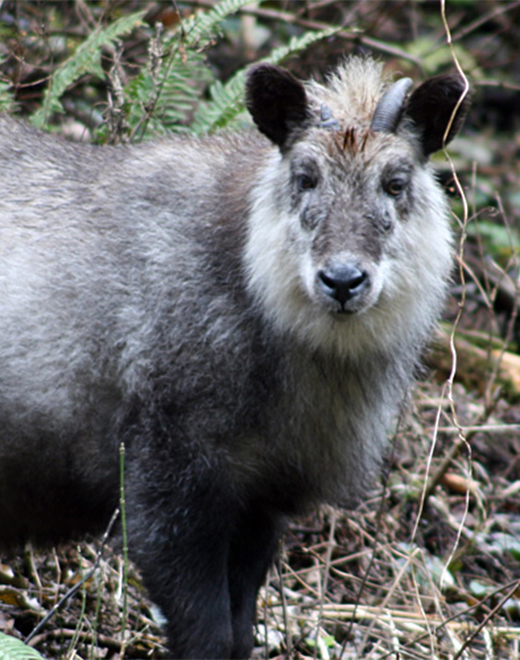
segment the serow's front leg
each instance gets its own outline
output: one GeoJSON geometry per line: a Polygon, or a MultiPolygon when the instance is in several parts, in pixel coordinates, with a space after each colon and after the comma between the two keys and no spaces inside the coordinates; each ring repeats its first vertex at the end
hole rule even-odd
{"type": "Polygon", "coordinates": [[[127,523],[130,555],[140,569],[151,600],[159,606],[167,620],[166,630],[171,658],[221,659],[230,658],[234,648],[231,598],[229,587],[230,542],[238,508],[233,496],[228,476],[217,460],[211,460],[206,456],[175,456],[175,463],[170,465],[172,456],[153,456],[153,465],[144,470],[142,453],[136,470],[128,465],[126,482],[127,500],[127,523]]]}
{"type": "Polygon", "coordinates": [[[284,526],[278,514],[258,506],[251,506],[242,511],[232,539],[229,560],[229,587],[232,618],[233,640],[231,657],[241,660],[249,658],[253,644],[253,626],[255,619],[258,590],[264,582],[276,548],[278,540],[284,526]]]}

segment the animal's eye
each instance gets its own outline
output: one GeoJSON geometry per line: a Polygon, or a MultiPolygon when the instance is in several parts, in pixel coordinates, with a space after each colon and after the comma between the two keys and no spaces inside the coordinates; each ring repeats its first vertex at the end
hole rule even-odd
{"type": "Polygon", "coordinates": [[[306,174],[299,174],[296,178],[296,183],[299,191],[305,191],[314,189],[317,185],[317,181],[316,177],[306,174]]]}
{"type": "Polygon", "coordinates": [[[403,192],[406,186],[406,182],[403,178],[395,177],[386,182],[384,186],[384,189],[387,194],[394,197],[399,197],[403,192]]]}

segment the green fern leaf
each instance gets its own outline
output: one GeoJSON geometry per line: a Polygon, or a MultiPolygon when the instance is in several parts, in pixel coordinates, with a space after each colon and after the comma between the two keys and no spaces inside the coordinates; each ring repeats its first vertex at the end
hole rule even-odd
{"type": "Polygon", "coordinates": [[[342,28],[338,27],[333,27],[314,32],[308,32],[299,37],[293,37],[287,45],[274,49],[269,56],[261,61],[272,64],[278,64],[287,57],[302,51],[309,47],[311,45],[316,42],[330,37],[337,33],[342,28]]]}
{"type": "Polygon", "coordinates": [[[140,11],[120,19],[105,28],[98,28],[76,49],[75,53],[58,68],[50,80],[50,84],[45,93],[42,108],[32,115],[31,122],[36,126],[42,129],[52,112],[64,112],[60,99],[63,94],[70,85],[83,75],[89,73],[101,79],[105,77],[101,64],[102,48],[107,45],[112,45],[117,38],[129,32],[139,25],[146,11],[140,11]]]}
{"type": "Polygon", "coordinates": [[[16,638],[0,633],[0,660],[43,660],[43,657],[34,649],[26,645],[16,638]]]}
{"type": "Polygon", "coordinates": [[[164,58],[160,72],[155,81],[148,69],[143,69],[138,76],[127,85],[124,90],[127,107],[127,122],[132,131],[141,125],[143,118],[147,116],[145,129],[140,132],[139,138],[160,134],[170,131],[181,132],[187,130],[188,121],[192,116],[202,93],[214,80],[213,76],[202,55],[192,50],[188,51],[175,49],[168,58],[164,58]],[[152,105],[154,112],[149,112],[152,105]]]}
{"type": "Polygon", "coordinates": [[[202,47],[214,37],[222,22],[247,4],[251,4],[251,0],[223,0],[209,11],[199,12],[193,15],[182,24],[181,28],[185,35],[187,46],[193,46],[202,47]]]}
{"type": "MultiPolygon", "coordinates": [[[[209,103],[201,104],[192,124],[192,129],[197,133],[211,132],[217,129],[231,125],[244,110],[244,93],[245,69],[239,71],[224,85],[217,80],[210,88],[211,101],[209,103]]],[[[272,51],[270,55],[261,61],[267,63],[278,64],[287,57],[303,50],[313,43],[331,36],[340,29],[336,27],[314,32],[306,33],[300,37],[293,37],[288,44],[272,51]]]]}
{"type": "Polygon", "coordinates": [[[0,112],[12,112],[13,108],[15,104],[14,98],[11,92],[11,84],[1,81],[0,82],[0,112]]]}
{"type": "Polygon", "coordinates": [[[211,101],[207,103],[201,103],[196,114],[192,125],[192,129],[195,133],[199,134],[213,131],[230,125],[244,109],[244,103],[243,99],[244,95],[245,71],[240,69],[224,86],[220,81],[216,81],[210,88],[209,92],[211,97],[211,101]]]}
{"type": "Polygon", "coordinates": [[[181,23],[175,33],[162,39],[163,51],[170,54],[163,61],[159,80],[153,80],[149,71],[144,70],[125,88],[125,96],[128,102],[127,123],[133,131],[139,126],[139,138],[169,131],[182,132],[187,130],[188,120],[192,118],[200,102],[201,93],[215,80],[202,55],[204,49],[216,35],[223,22],[251,0],[223,0],[210,10],[197,12],[181,23]],[[151,106],[154,113],[149,112],[151,106]]]}
{"type": "MultiPolygon", "coordinates": [[[[0,80],[0,112],[11,112],[15,104],[14,97],[11,91],[11,85],[8,81],[0,80]]],[[[0,54],[0,69],[6,58],[0,54]]]]}

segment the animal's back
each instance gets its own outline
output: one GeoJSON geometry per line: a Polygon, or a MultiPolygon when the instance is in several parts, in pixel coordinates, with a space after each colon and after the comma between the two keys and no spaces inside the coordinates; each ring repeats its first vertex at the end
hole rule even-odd
{"type": "Polygon", "coordinates": [[[193,422],[190,406],[204,415],[202,399],[214,402],[208,407],[215,411],[227,396],[227,407],[238,393],[222,386],[227,378],[240,387],[235,358],[251,344],[240,344],[249,324],[236,309],[231,298],[242,295],[243,283],[217,261],[225,249],[227,269],[244,240],[245,196],[238,196],[234,215],[218,212],[219,200],[227,184],[214,175],[214,166],[227,175],[230,170],[228,138],[206,145],[181,139],[126,149],[70,144],[4,117],[0,119],[0,378],[0,523],[3,543],[12,538],[66,536],[70,529],[82,530],[89,521],[98,529],[117,502],[119,431],[136,406],[152,406],[152,401],[168,397],[178,407],[180,434],[193,422]],[[16,514],[20,508],[34,513],[24,519],[16,514]],[[213,380],[204,375],[210,368],[213,380]]]}

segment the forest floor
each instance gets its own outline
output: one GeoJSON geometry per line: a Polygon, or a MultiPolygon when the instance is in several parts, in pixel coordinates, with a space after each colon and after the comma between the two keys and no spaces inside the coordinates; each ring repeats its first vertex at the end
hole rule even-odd
{"type": "MultiPolygon", "coordinates": [[[[520,432],[520,405],[499,400],[491,413],[479,393],[457,382],[449,395],[444,380],[433,376],[421,383],[395,435],[391,455],[380,485],[358,509],[349,512],[326,509],[293,524],[280,547],[278,560],[259,599],[255,657],[338,658],[353,660],[360,658],[520,658],[520,432]],[[443,472],[443,459],[459,442],[460,452],[443,472]],[[441,482],[429,493],[426,475],[441,482]]],[[[67,591],[88,575],[87,580],[30,642],[47,658],[119,658],[123,650],[126,658],[167,658],[159,625],[160,615],[146,597],[137,570],[131,565],[125,589],[122,558],[105,547],[100,558],[98,541],[39,552],[28,546],[23,556],[3,556],[0,566],[0,630],[24,639],[67,591]],[[127,612],[126,633],[121,632],[125,599],[127,612]]]]}

